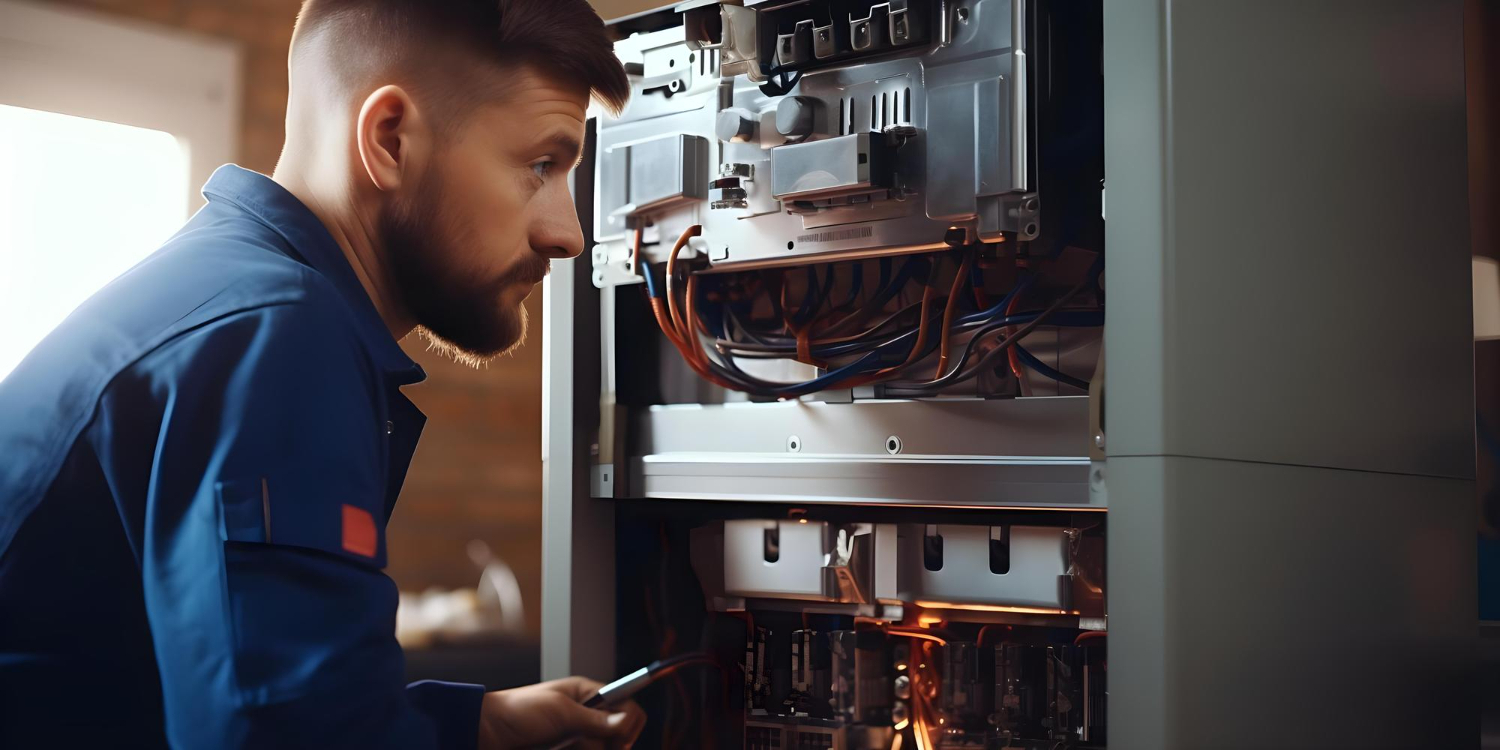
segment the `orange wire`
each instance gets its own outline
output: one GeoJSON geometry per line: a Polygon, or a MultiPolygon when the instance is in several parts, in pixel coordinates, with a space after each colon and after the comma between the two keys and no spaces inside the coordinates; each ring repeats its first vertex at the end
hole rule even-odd
{"type": "Polygon", "coordinates": [[[917,341],[903,364],[882,370],[881,374],[889,374],[909,366],[914,363],[921,357],[929,332],[929,314],[932,301],[935,297],[936,286],[929,284],[924,289],[920,314],[921,318],[919,326],[917,341]]]}
{"type": "Polygon", "coordinates": [[[1093,638],[1103,638],[1107,636],[1107,631],[1085,631],[1075,638],[1075,646],[1080,644],[1085,640],[1093,638]]]}
{"type": "MultiPolygon", "coordinates": [[[[1011,346],[1007,351],[1007,359],[1011,370],[1017,381],[1022,396],[1030,395],[1026,380],[1023,374],[1020,360],[1016,346],[1011,346]]],[[[1020,300],[1021,295],[1017,294],[1011,300],[1004,313],[1004,317],[1010,317],[1020,300]]],[[[1009,337],[1014,331],[1015,327],[1007,326],[1005,335],[1009,337]]]]}
{"type": "Polygon", "coordinates": [[[677,338],[677,333],[667,316],[666,304],[664,299],[654,297],[651,301],[651,307],[657,322],[663,333],[668,339],[679,351],[684,357],[688,356],[683,351],[683,343],[677,338]]]}
{"type": "Polygon", "coordinates": [[[693,225],[684,231],[672,248],[667,263],[666,298],[664,306],[661,299],[652,299],[652,308],[659,325],[687,363],[699,376],[721,387],[733,390],[733,385],[713,373],[701,349],[695,331],[685,322],[691,319],[694,305],[693,294],[696,278],[690,275],[687,282],[687,298],[683,306],[678,305],[676,282],[677,259],[690,238],[701,233],[701,225],[693,225]]]}
{"type": "Polygon", "coordinates": [[[970,254],[965,256],[958,270],[951,288],[949,298],[945,307],[942,325],[940,351],[939,359],[934,379],[938,379],[943,375],[950,356],[950,344],[953,319],[957,309],[957,305],[963,286],[966,282],[973,256],[970,254]]]}
{"type": "Polygon", "coordinates": [[[640,263],[643,241],[643,231],[644,224],[636,226],[630,269],[632,273],[639,273],[641,268],[640,263]]]}
{"type": "Polygon", "coordinates": [[[941,637],[931,633],[923,631],[904,628],[891,627],[887,629],[888,634],[893,635],[929,641],[946,646],[948,641],[941,637]]]}
{"type": "Polygon", "coordinates": [[[935,285],[926,284],[923,292],[917,341],[904,362],[868,374],[856,375],[829,386],[827,390],[858,387],[874,382],[908,367],[920,358],[929,334],[930,307],[935,294],[935,285]]]}
{"type": "Polygon", "coordinates": [[[976,645],[980,646],[984,645],[986,636],[992,628],[1004,628],[1011,631],[1011,626],[993,624],[982,626],[978,636],[976,645]]]}
{"type": "Polygon", "coordinates": [[[684,318],[677,303],[675,290],[677,285],[676,280],[677,260],[681,251],[687,244],[690,238],[701,234],[701,225],[692,225],[685,230],[671,249],[668,260],[666,274],[666,296],[671,320],[682,341],[689,341],[686,337],[680,335],[684,332],[690,333],[691,329],[684,324],[684,318]]]}

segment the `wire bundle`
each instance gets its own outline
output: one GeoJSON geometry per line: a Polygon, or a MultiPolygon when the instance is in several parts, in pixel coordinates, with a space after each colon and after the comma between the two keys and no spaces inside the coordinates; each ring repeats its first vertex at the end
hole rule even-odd
{"type": "Polygon", "coordinates": [[[1102,310],[1067,308],[1068,303],[1096,284],[1101,267],[1099,260],[1084,278],[1042,310],[1017,309],[1038,278],[1026,268],[1003,298],[988,306],[973,248],[961,249],[952,285],[939,289],[938,277],[944,254],[908,256],[899,263],[888,257],[879,260],[879,279],[866,289],[863,264],[854,263],[846,299],[834,301],[835,266],[825,266],[821,279],[815,266],[807,266],[803,297],[795,306],[787,297],[791,285],[785,277],[693,273],[678,257],[701,227],[693,225],[676,241],[663,268],[640,265],[640,233],[636,237],[633,266],[644,272],[653,315],[665,336],[698,375],[721,387],[769,398],[793,398],[815,392],[881,383],[903,395],[934,395],[1001,367],[1028,367],[1040,374],[1076,388],[1088,388],[1088,382],[1050,368],[1018,343],[1040,326],[1090,327],[1103,325],[1102,310]],[[792,359],[824,371],[810,380],[789,383],[766,380],[746,372],[739,360],[792,359]],[[775,321],[770,329],[750,325],[756,296],[768,297],[775,321]],[[921,299],[889,311],[892,304],[913,283],[921,285],[921,299]],[[935,361],[930,379],[917,376],[920,363],[935,361]]]}

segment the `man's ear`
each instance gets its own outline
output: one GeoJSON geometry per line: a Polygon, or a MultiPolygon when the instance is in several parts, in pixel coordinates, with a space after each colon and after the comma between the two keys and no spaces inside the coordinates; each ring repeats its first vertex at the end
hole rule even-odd
{"type": "Polygon", "coordinates": [[[423,132],[418,111],[407,93],[400,86],[386,85],[371,93],[362,104],[356,123],[356,145],[365,170],[373,185],[380,191],[396,191],[414,172],[413,167],[414,155],[422,149],[423,132]]]}

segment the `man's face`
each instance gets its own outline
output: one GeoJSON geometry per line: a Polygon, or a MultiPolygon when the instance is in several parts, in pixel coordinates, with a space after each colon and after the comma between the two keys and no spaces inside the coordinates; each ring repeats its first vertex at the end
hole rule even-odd
{"type": "Polygon", "coordinates": [[[582,250],[583,238],[567,183],[568,174],[578,161],[584,135],[588,92],[524,72],[511,80],[504,101],[479,106],[437,145],[431,165],[380,217],[380,230],[395,287],[418,326],[431,341],[463,361],[477,363],[513,349],[523,340],[527,326],[524,301],[548,271],[551,259],[577,256],[582,250]]]}

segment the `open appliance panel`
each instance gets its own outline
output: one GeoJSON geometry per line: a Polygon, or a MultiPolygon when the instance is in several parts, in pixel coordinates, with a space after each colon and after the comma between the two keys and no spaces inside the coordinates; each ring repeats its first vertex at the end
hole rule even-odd
{"type": "MultiPolygon", "coordinates": [[[[1103,688],[1100,646],[1114,645],[1107,728],[1114,747],[1210,747],[1265,744],[1266,732],[1309,746],[1461,747],[1472,744],[1472,556],[1472,344],[1467,335],[1461,2],[1398,3],[1378,14],[1308,4],[1289,28],[1284,9],[1240,1],[1184,8],[1139,0],[1086,3],[1034,0],[1026,4],[1028,184],[1039,200],[1037,238],[989,241],[964,229],[952,250],[915,249],[878,240],[878,217],[829,226],[869,228],[870,236],[832,253],[808,253],[794,233],[767,240],[757,225],[807,232],[805,200],[822,216],[849,215],[881,176],[879,139],[803,138],[791,153],[855,164],[811,185],[769,189],[783,211],[733,222],[728,259],[710,256],[714,212],[756,203],[759,173],[719,172],[720,150],[740,151],[744,118],[713,118],[712,142],[666,140],[625,163],[664,167],[671,192],[627,192],[639,221],[597,242],[614,275],[596,280],[594,263],[557,264],[546,294],[543,673],[623,674],[664,653],[708,648],[721,666],[644,693],[653,719],[645,747],[1047,747],[1104,743],[1072,710],[1103,688]],[[994,360],[963,388],[910,388],[935,355],[913,344],[922,297],[949,298],[964,258],[983,270],[984,298],[1004,293],[1023,263],[1047,282],[1015,310],[1046,311],[1102,254],[1101,131],[1109,143],[1113,268],[1108,326],[1111,373],[1060,357],[1052,367],[1087,382],[1087,390],[1027,391],[994,360]],[[841,376],[773,394],[761,382],[815,381],[846,365],[838,315],[870,298],[884,259],[897,271],[916,258],[907,286],[873,312],[856,344],[893,354],[872,364],[907,371],[863,383],[841,376]],[[1040,585],[1069,559],[1107,607],[1107,638],[1076,587],[1040,585]],[[1074,537],[1108,546],[1109,581],[1088,573],[1088,553],[1047,542],[1074,537]],[[1392,76],[1384,52],[1393,28],[1430,30],[1407,38],[1405,76],[1392,76]],[[1445,580],[1449,586],[1332,585],[1305,572],[1332,566],[1347,581],[1445,580]],[[662,323],[665,277],[703,313],[662,323]],[[1369,222],[1370,206],[1408,205],[1430,222],[1369,222]],[[703,367],[733,353],[756,384],[703,367]],[[673,245],[691,226],[676,275],[663,273],[673,245]],[[1383,367],[1395,353],[1423,364],[1415,391],[1410,368],[1383,367]],[[1067,590],[1080,614],[1025,612],[1057,604],[1067,590]],[[740,262],[733,249],[742,240],[768,257],[740,262]],[[1263,647],[1273,643],[1288,655],[1267,671],[1263,647]],[[1277,216],[1274,236],[1225,228],[1259,226],[1277,216]],[[865,264],[863,292],[851,296],[855,261],[865,264]],[[1263,305],[1265,288],[1300,305],[1263,305]],[[1269,58],[1257,44],[1268,37],[1284,41],[1269,58]],[[1391,330],[1427,330],[1433,335],[1392,339],[1391,330]]],[[[709,41],[708,107],[766,111],[817,78],[927,55],[945,40],[941,18],[975,10],[963,0],[928,5],[854,0],[726,5],[695,1],[617,23],[623,41],[680,28],[681,46],[709,41]],[[854,50],[861,28],[890,30],[906,18],[901,49],[854,50]],[[819,30],[836,42],[832,56],[819,57],[819,30]]],[[[575,182],[585,234],[594,233],[597,159],[590,153],[575,182]]],[[[979,334],[964,318],[988,307],[959,300],[949,343],[960,350],[979,334]]],[[[893,134],[928,164],[939,133],[893,134]]],[[[1075,313],[1103,308],[1104,276],[1068,304],[1075,313]]],[[[1036,355],[1038,330],[980,338],[979,356],[1013,337],[1036,355]]],[[[637,91],[636,107],[685,107],[683,81],[671,97],[637,91]]],[[[661,69],[643,56],[629,59],[645,88],[661,69]]],[[[787,127],[805,127],[808,108],[788,105],[787,127]]]]}

